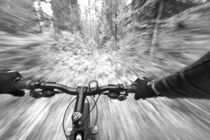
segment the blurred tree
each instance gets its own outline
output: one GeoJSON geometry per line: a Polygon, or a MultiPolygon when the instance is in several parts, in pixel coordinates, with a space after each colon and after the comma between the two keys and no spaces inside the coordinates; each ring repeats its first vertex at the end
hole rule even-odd
{"type": "Polygon", "coordinates": [[[137,30],[149,32],[148,36],[147,37],[148,40],[151,40],[150,45],[147,52],[149,52],[153,55],[155,53],[155,49],[158,45],[158,41],[159,23],[160,25],[162,19],[171,17],[172,16],[178,14],[183,11],[187,9],[202,3],[205,1],[201,0],[132,0],[131,4],[133,12],[131,17],[135,17],[134,18],[130,18],[130,22],[128,23],[135,23],[134,29],[137,30]],[[141,26],[143,25],[148,25],[146,26],[141,26]]]}
{"type": "Polygon", "coordinates": [[[39,31],[39,29],[37,25],[38,21],[34,11],[33,2],[33,0],[1,0],[0,3],[0,30],[7,31],[7,32],[16,34],[22,32],[35,32],[39,31]]]}
{"type": "Polygon", "coordinates": [[[166,0],[161,0],[159,3],[157,16],[156,17],[156,21],[154,23],[154,28],[152,34],[151,44],[149,48],[149,50],[150,54],[154,54],[155,52],[155,47],[158,46],[158,39],[159,25],[160,20],[162,17],[164,6],[166,0]]]}
{"type": "Polygon", "coordinates": [[[80,19],[80,11],[79,6],[77,2],[77,0],[52,0],[52,7],[54,15],[53,15],[54,17],[53,22],[54,20],[54,25],[55,31],[63,30],[67,30],[73,32],[73,33],[81,30],[80,19]]]}
{"type": "Polygon", "coordinates": [[[51,0],[35,0],[34,3],[34,8],[38,21],[40,28],[41,33],[44,27],[50,27],[52,24],[53,15],[52,12],[53,14],[51,7],[51,0]]]}
{"type": "MultiPolygon", "coordinates": [[[[137,17],[138,21],[142,22],[143,21],[150,21],[151,19],[155,19],[157,16],[159,8],[159,3],[163,0],[132,0],[132,4],[131,2],[132,8],[136,10],[135,13],[137,17]]],[[[165,7],[162,12],[162,18],[165,18],[170,17],[191,7],[195,6],[199,4],[203,4],[202,3],[207,0],[165,0],[164,3],[164,7],[165,7]]]]}
{"type": "Polygon", "coordinates": [[[111,39],[112,38],[116,41],[114,42],[118,41],[119,31],[121,31],[122,26],[119,25],[121,25],[123,24],[119,24],[118,20],[118,16],[121,16],[120,10],[121,10],[125,7],[126,3],[125,0],[114,0],[116,1],[110,0],[103,0],[103,2],[101,12],[101,19],[102,23],[100,25],[100,32],[104,33],[104,35],[102,35],[102,43],[103,45],[106,41],[111,39]],[[121,27],[117,27],[119,26],[120,26],[121,27]]]}
{"type": "Polygon", "coordinates": [[[143,6],[147,0],[132,0],[131,4],[133,9],[139,8],[143,6]]]}

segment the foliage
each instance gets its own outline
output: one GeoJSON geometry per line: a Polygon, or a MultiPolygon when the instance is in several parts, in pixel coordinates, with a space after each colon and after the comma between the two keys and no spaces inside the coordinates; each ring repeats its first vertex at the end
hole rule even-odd
{"type": "Polygon", "coordinates": [[[36,17],[32,4],[33,6],[33,0],[1,0],[0,3],[0,30],[3,30],[11,33],[26,32],[35,32],[39,30],[39,28],[37,28],[37,17],[36,17]]]}
{"type": "MultiPolygon", "coordinates": [[[[0,31],[0,64],[1,68],[19,70],[24,77],[33,79],[53,81],[70,86],[83,85],[87,85],[88,81],[95,79],[99,81],[99,85],[120,83],[129,84],[138,77],[155,75],[161,77],[172,73],[191,63],[209,50],[210,20],[210,3],[204,3],[206,4],[193,7],[178,14],[171,12],[162,20],[159,25],[158,43],[155,55],[149,55],[147,49],[150,44],[153,25],[138,19],[136,15],[140,11],[145,12],[149,11],[152,15],[145,14],[148,19],[147,21],[153,23],[153,17],[155,17],[150,10],[154,10],[154,7],[133,9],[130,4],[118,9],[117,18],[113,17],[113,21],[107,19],[107,15],[111,15],[112,10],[105,9],[99,16],[100,20],[92,31],[96,31],[94,39],[90,37],[86,29],[83,33],[71,33],[67,27],[59,29],[59,33],[52,35],[48,30],[39,34],[26,34],[26,36],[12,35],[4,31],[0,31]],[[118,38],[117,42],[109,29],[117,23],[118,31],[118,38]],[[98,47],[97,37],[104,41],[100,47],[98,47]]],[[[133,100],[133,94],[128,99],[122,102],[108,99],[104,96],[99,99],[98,104],[99,113],[98,120],[98,125],[100,132],[97,137],[102,140],[135,140],[140,138],[144,139],[165,140],[171,139],[198,140],[196,139],[208,140],[210,136],[209,131],[209,100],[185,99],[169,99],[162,97],[136,101],[133,100]]],[[[15,98],[8,95],[1,95],[0,110],[1,108],[0,121],[2,127],[1,132],[0,139],[18,139],[22,140],[29,139],[50,140],[65,139],[61,127],[61,121],[65,108],[72,99],[72,96],[59,94],[51,98],[33,99],[27,95],[21,98],[15,98]]],[[[63,0],[58,2],[58,4],[55,22],[57,27],[71,25],[67,20],[70,16],[64,13],[69,11],[64,9],[63,14],[61,8],[63,0]],[[59,17],[59,9],[60,11],[62,17],[59,17]]],[[[0,22],[6,21],[15,25],[20,22],[29,18],[20,19],[14,15],[14,10],[9,17],[10,11],[5,10],[0,18],[11,17],[0,22]]],[[[82,26],[87,23],[82,21],[82,26]]],[[[16,9],[19,16],[19,9],[16,9]]],[[[81,27],[88,29],[89,27],[81,27]]]]}
{"type": "Polygon", "coordinates": [[[76,32],[81,30],[80,21],[80,13],[79,6],[77,2],[77,0],[52,0],[52,7],[54,14],[54,26],[56,31],[63,30],[67,30],[72,32],[76,32]]]}
{"type": "Polygon", "coordinates": [[[52,26],[53,26],[53,21],[52,23],[53,16],[52,5],[50,1],[47,1],[35,0],[33,4],[35,11],[37,17],[41,32],[43,31],[43,28],[48,27],[48,28],[52,26]]]}

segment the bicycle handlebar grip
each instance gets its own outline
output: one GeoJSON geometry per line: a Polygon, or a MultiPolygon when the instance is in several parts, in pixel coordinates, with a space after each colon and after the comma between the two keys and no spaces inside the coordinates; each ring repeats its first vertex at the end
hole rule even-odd
{"type": "Polygon", "coordinates": [[[34,82],[30,80],[19,80],[15,82],[15,86],[19,89],[27,89],[31,90],[34,89],[34,85],[33,87],[34,83],[33,85],[34,82]]]}

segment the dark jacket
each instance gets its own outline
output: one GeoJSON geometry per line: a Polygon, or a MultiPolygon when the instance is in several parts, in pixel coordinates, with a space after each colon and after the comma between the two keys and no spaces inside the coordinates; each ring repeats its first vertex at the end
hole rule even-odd
{"type": "Polygon", "coordinates": [[[172,98],[178,97],[205,98],[210,98],[210,52],[206,54],[198,60],[189,66],[179,71],[174,74],[160,79],[154,82],[153,90],[157,93],[157,92],[161,95],[172,98]]]}

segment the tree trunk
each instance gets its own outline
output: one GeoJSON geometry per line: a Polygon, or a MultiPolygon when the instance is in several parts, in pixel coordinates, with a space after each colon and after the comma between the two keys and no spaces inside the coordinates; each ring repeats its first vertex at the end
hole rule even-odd
{"type": "MultiPolygon", "coordinates": [[[[115,31],[114,38],[115,36],[115,41],[118,41],[117,34],[117,30],[118,32],[117,27],[117,23],[115,23],[115,31]]],[[[117,17],[117,12],[115,12],[115,20],[117,17]]]]}
{"type": "Polygon", "coordinates": [[[79,7],[77,1],[78,0],[52,0],[52,8],[54,16],[54,26],[57,31],[61,30],[65,30],[70,31],[74,33],[75,32],[80,31],[80,18],[79,7]]]}
{"type": "Polygon", "coordinates": [[[158,12],[155,23],[154,22],[154,27],[152,37],[151,45],[149,51],[149,52],[151,55],[155,53],[155,49],[158,45],[158,36],[159,28],[159,24],[162,14],[162,13],[164,6],[165,0],[160,0],[158,11],[158,12]]]}
{"type": "Polygon", "coordinates": [[[140,8],[145,4],[147,0],[132,0],[131,4],[133,9],[140,8]]]}

